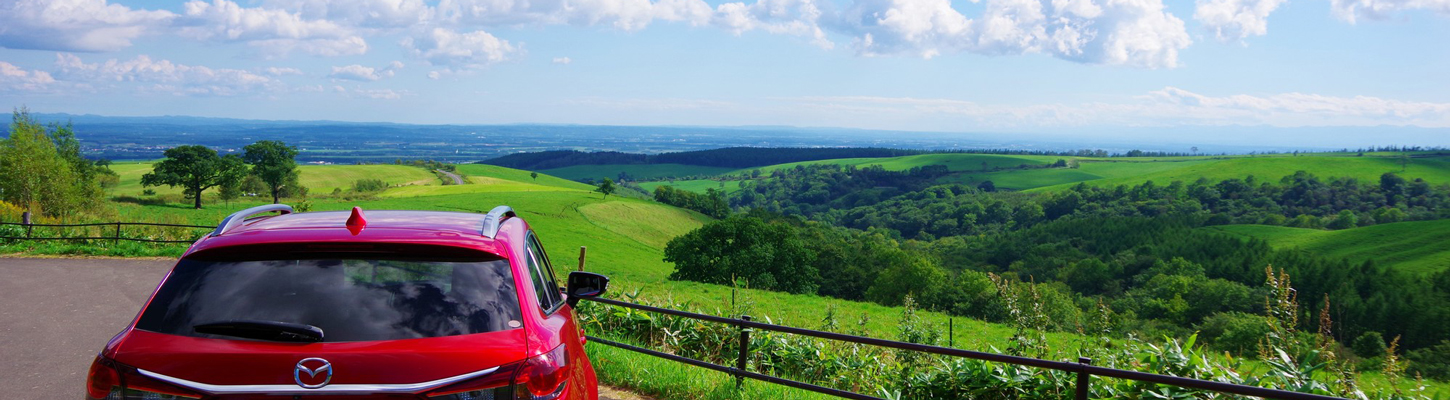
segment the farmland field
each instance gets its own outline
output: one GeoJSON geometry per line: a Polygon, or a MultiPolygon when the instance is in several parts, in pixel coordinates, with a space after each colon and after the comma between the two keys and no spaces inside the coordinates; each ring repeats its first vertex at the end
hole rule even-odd
{"type": "MultiPolygon", "coordinates": [[[[1392,172],[1408,179],[1421,178],[1433,184],[1450,183],[1450,156],[1413,158],[1405,170],[1401,171],[1400,161],[1393,157],[1360,157],[1325,155],[1309,155],[1297,157],[1239,157],[1221,160],[1191,161],[1182,162],[1170,161],[1149,162],[1135,161],[1113,161],[1098,159],[1081,161],[1081,169],[1085,172],[1101,176],[1106,179],[1088,181],[1088,184],[1106,186],[1124,184],[1136,184],[1151,180],[1162,185],[1176,181],[1192,182],[1200,178],[1218,180],[1251,176],[1274,181],[1300,170],[1306,171],[1322,178],[1341,177],[1355,178],[1363,182],[1377,182],[1382,173],[1392,172]]],[[[1040,189],[1049,191],[1072,185],[1067,183],[1040,189]]]]}
{"type": "MultiPolygon", "coordinates": [[[[439,181],[433,173],[418,167],[398,165],[301,165],[299,169],[299,182],[315,194],[329,193],[335,188],[349,189],[355,181],[362,179],[380,179],[391,185],[440,185],[439,181]]],[[[140,183],[141,176],[151,171],[152,167],[150,163],[117,163],[109,167],[119,175],[118,185],[107,192],[112,195],[139,196],[144,189],[140,183]]],[[[160,194],[180,194],[183,190],[179,187],[157,186],[149,188],[160,194]]],[[[209,189],[209,194],[216,189],[209,189]]]]}
{"type": "Polygon", "coordinates": [[[1450,249],[1446,245],[1450,240],[1450,220],[1435,220],[1385,224],[1335,231],[1260,225],[1232,225],[1203,228],[1265,240],[1275,247],[1300,249],[1322,255],[1346,258],[1356,262],[1372,259],[1378,264],[1404,270],[1423,275],[1437,272],[1450,268],[1450,249]]]}

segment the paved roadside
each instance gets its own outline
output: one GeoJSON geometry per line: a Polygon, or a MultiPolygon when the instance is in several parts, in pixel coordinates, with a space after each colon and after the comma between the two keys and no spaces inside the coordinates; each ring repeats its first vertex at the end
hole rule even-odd
{"type": "MultiPolygon", "coordinates": [[[[107,341],[134,318],[144,302],[173,264],[171,260],[83,259],[65,258],[0,258],[0,388],[6,389],[5,398],[28,399],[77,398],[81,396],[90,362],[107,341]]],[[[600,400],[634,400],[643,398],[608,388],[601,388],[600,400]]]]}
{"type": "Polygon", "coordinates": [[[434,170],[446,175],[453,179],[455,185],[460,185],[464,184],[462,177],[454,173],[439,169],[434,170]]]}

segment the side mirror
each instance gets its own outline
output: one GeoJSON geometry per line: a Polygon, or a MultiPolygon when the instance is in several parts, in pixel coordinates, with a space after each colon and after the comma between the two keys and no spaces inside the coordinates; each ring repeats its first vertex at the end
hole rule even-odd
{"type": "Polygon", "coordinates": [[[567,282],[566,294],[568,295],[567,302],[572,307],[577,305],[578,301],[582,298],[591,298],[596,297],[604,293],[607,287],[609,280],[607,276],[590,272],[574,271],[569,274],[567,282]]]}

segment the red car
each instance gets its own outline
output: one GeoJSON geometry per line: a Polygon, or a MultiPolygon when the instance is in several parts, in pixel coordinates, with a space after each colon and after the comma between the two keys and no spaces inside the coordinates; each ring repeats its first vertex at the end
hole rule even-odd
{"type": "Polygon", "coordinates": [[[92,400],[169,399],[421,399],[444,400],[515,399],[597,399],[597,380],[583,347],[585,339],[573,307],[580,298],[601,295],[609,280],[598,274],[571,272],[566,291],[560,291],[548,258],[530,226],[505,205],[486,214],[408,211],[296,212],[283,204],[247,209],[227,217],[214,232],[190,246],[131,324],[107,343],[89,371],[85,397],[92,400]],[[271,211],[280,215],[253,217],[271,211]]]}

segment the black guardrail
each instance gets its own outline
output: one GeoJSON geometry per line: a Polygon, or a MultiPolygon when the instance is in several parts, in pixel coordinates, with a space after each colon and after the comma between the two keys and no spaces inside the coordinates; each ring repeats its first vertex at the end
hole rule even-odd
{"type": "Polygon", "coordinates": [[[115,222],[68,224],[33,224],[6,222],[0,222],[0,226],[12,225],[25,227],[26,236],[0,236],[4,240],[109,240],[116,242],[121,240],[156,243],[191,243],[196,240],[167,240],[125,237],[121,236],[121,226],[177,227],[182,228],[205,229],[209,230],[217,228],[213,226],[206,226],[175,224],[135,222],[115,222]],[[45,228],[94,227],[92,226],[109,227],[114,227],[114,236],[93,236],[75,237],[53,236],[35,236],[33,230],[37,227],[45,228]]]}
{"type": "Polygon", "coordinates": [[[739,384],[747,378],[845,398],[863,400],[886,400],[880,398],[748,371],[745,365],[750,353],[749,336],[752,328],[847,342],[935,354],[1063,371],[1076,374],[1075,399],[1087,400],[1092,375],[1133,380],[1222,393],[1273,399],[1298,400],[1342,399],[1336,397],[1204,380],[1093,366],[1090,358],[1079,358],[1077,363],[1039,359],[872,338],[763,323],[752,321],[747,314],[737,318],[722,317],[643,305],[604,298],[583,298],[599,303],[680,317],[726,324],[740,327],[740,352],[736,367],[729,367],[613,341],[589,335],[589,341],[726,373],[736,377],[739,384]]]}

